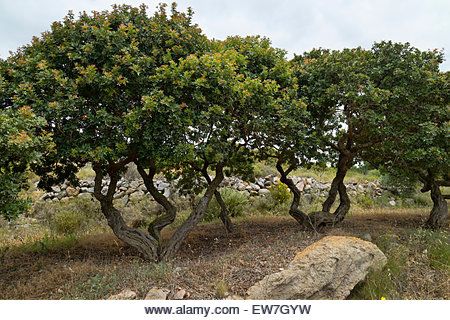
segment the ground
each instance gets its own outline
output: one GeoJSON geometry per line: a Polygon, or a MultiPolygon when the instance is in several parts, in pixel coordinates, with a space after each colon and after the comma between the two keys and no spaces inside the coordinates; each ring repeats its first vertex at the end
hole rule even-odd
{"type": "Polygon", "coordinates": [[[171,288],[179,287],[188,291],[193,299],[209,299],[222,298],[228,293],[243,295],[250,286],[268,274],[278,271],[287,265],[297,252],[326,235],[351,235],[366,238],[370,237],[388,256],[388,264],[381,274],[370,275],[366,282],[355,289],[350,298],[361,299],[450,299],[450,256],[449,229],[437,232],[424,230],[419,227],[427,218],[427,210],[411,209],[388,210],[375,209],[353,213],[338,227],[319,233],[302,230],[293,219],[287,216],[254,216],[242,218],[236,221],[237,231],[233,234],[227,234],[219,222],[206,223],[199,226],[189,237],[174,260],[167,263],[158,265],[144,261],[107,231],[68,240],[57,245],[48,241],[42,241],[26,249],[10,248],[0,253],[0,299],[104,299],[126,288],[136,291],[141,299],[152,286],[171,288]]]}

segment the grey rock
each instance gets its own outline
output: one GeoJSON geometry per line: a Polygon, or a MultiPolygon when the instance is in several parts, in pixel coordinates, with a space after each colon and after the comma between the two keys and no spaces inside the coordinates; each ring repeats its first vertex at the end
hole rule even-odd
{"type": "Polygon", "coordinates": [[[268,189],[262,188],[258,191],[259,196],[260,195],[265,195],[270,194],[270,191],[268,189]]]}
{"type": "Polygon", "coordinates": [[[385,265],[387,260],[384,254],[373,243],[353,237],[335,236],[327,236],[298,253],[286,269],[276,273],[268,275],[247,290],[248,299],[268,300],[277,299],[285,300],[296,299],[345,299],[357,283],[364,280],[368,273],[372,270],[380,270],[385,265]]]}
{"type": "Polygon", "coordinates": [[[66,189],[67,196],[71,197],[75,197],[76,196],[80,193],[80,189],[79,188],[75,188],[70,186],[69,185],[66,189]]]}
{"type": "Polygon", "coordinates": [[[108,300],[131,300],[136,299],[137,293],[129,289],[124,289],[124,290],[117,294],[109,297],[108,300]]]}
{"type": "Polygon", "coordinates": [[[257,191],[261,188],[260,187],[259,185],[254,183],[250,183],[249,185],[251,188],[252,189],[257,191]]]}
{"type": "Polygon", "coordinates": [[[163,288],[154,287],[149,290],[144,299],[145,300],[166,300],[170,291],[170,290],[163,288]]]}

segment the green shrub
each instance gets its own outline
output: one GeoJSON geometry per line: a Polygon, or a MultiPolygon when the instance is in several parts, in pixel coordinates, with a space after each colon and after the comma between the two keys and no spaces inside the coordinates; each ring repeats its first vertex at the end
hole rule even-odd
{"type": "Polygon", "coordinates": [[[67,210],[63,210],[57,212],[51,217],[49,225],[50,226],[50,230],[59,234],[73,234],[77,233],[82,230],[82,229],[86,224],[86,216],[79,212],[71,211],[67,210]]]}
{"type": "Polygon", "coordinates": [[[61,202],[39,202],[34,205],[30,215],[46,222],[52,232],[59,234],[73,234],[85,230],[91,225],[98,225],[100,221],[104,221],[103,216],[100,211],[100,207],[97,201],[81,197],[76,197],[67,201],[61,202]]]}
{"type": "Polygon", "coordinates": [[[276,205],[281,205],[286,203],[289,202],[291,196],[289,188],[283,183],[279,183],[274,185],[269,188],[270,194],[270,196],[274,201],[276,205]]]}
{"type": "Polygon", "coordinates": [[[425,193],[423,194],[421,193],[414,196],[413,195],[414,205],[417,207],[427,207],[432,205],[432,201],[430,196],[429,193],[425,193]]]}
{"type": "MultiPolygon", "coordinates": [[[[222,188],[220,191],[222,198],[226,205],[229,214],[233,217],[237,217],[243,215],[245,209],[249,202],[249,198],[244,194],[238,191],[231,188],[222,188]]],[[[211,221],[219,217],[221,209],[217,201],[214,196],[209,205],[208,209],[204,217],[204,221],[211,221]]]]}
{"type": "Polygon", "coordinates": [[[361,207],[366,209],[373,208],[375,203],[373,199],[370,195],[364,194],[358,194],[355,199],[357,204],[361,207]]]}

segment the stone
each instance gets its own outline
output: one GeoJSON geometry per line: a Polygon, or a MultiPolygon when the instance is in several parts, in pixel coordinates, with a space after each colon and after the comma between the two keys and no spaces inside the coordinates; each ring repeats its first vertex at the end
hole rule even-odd
{"type": "Polygon", "coordinates": [[[172,297],[172,300],[182,300],[189,297],[189,295],[187,291],[183,289],[178,289],[174,294],[172,297]]]}
{"type": "Polygon", "coordinates": [[[300,180],[296,185],[296,186],[299,190],[301,192],[304,190],[305,184],[303,180],[300,180]]]}
{"type": "Polygon", "coordinates": [[[171,196],[171,192],[170,188],[165,188],[167,189],[164,189],[163,195],[167,198],[169,198],[171,196]]]}
{"type": "Polygon", "coordinates": [[[135,189],[139,188],[140,184],[139,181],[133,181],[130,183],[130,187],[135,189]]]}
{"type": "Polygon", "coordinates": [[[65,197],[67,196],[67,192],[65,190],[61,191],[59,194],[58,192],[57,198],[60,200],[65,197]]]}
{"type": "Polygon", "coordinates": [[[127,195],[126,195],[122,197],[122,202],[125,207],[128,203],[129,201],[129,196],[127,195]]]}
{"type": "Polygon", "coordinates": [[[270,191],[268,189],[262,188],[258,191],[259,196],[260,195],[266,195],[270,193],[270,191]]]}
{"type": "Polygon", "coordinates": [[[79,188],[73,188],[75,187],[68,186],[66,189],[67,196],[72,197],[78,196],[79,192],[80,192],[79,188]]]}
{"type": "Polygon", "coordinates": [[[51,188],[53,192],[58,193],[62,192],[61,191],[61,187],[59,186],[52,186],[51,188]]]}
{"type": "Polygon", "coordinates": [[[237,188],[238,191],[242,191],[246,189],[246,185],[244,183],[240,182],[241,183],[238,183],[236,188],[237,188]]]}
{"type": "Polygon", "coordinates": [[[394,200],[390,200],[389,203],[389,205],[394,206],[396,205],[396,201],[394,200]]]}
{"type": "Polygon", "coordinates": [[[265,182],[264,178],[259,178],[257,179],[256,180],[256,184],[257,184],[262,188],[266,187],[265,186],[265,182]]]}
{"type": "Polygon", "coordinates": [[[122,198],[125,194],[125,192],[123,191],[119,191],[121,192],[115,193],[114,198],[115,199],[122,198]]]}
{"type": "Polygon", "coordinates": [[[136,299],[137,293],[129,289],[124,289],[124,290],[117,294],[109,297],[108,300],[131,300],[136,299]]]}
{"type": "Polygon", "coordinates": [[[305,185],[303,190],[306,191],[310,190],[312,188],[310,184],[307,184],[305,185]]]}
{"type": "Polygon", "coordinates": [[[230,295],[229,295],[223,300],[244,300],[244,298],[238,295],[232,294],[230,295]]]}
{"type": "Polygon", "coordinates": [[[252,189],[256,191],[258,191],[260,188],[260,186],[254,183],[250,183],[249,185],[251,188],[252,189]]]}
{"type": "Polygon", "coordinates": [[[293,260],[285,270],[267,276],[247,290],[248,298],[261,300],[278,299],[286,300],[293,299],[344,299],[348,296],[355,285],[364,280],[370,270],[380,270],[386,263],[386,257],[375,244],[355,237],[337,236],[327,236],[309,246],[295,256],[293,260]]]}
{"type": "Polygon", "coordinates": [[[170,187],[170,184],[166,182],[161,181],[161,182],[158,183],[157,188],[159,191],[163,191],[165,189],[170,187]]]}
{"type": "Polygon", "coordinates": [[[144,197],[144,192],[142,191],[137,191],[133,192],[131,195],[130,193],[129,199],[131,200],[135,200],[141,198],[143,195],[144,197]]]}
{"type": "Polygon", "coordinates": [[[168,295],[170,292],[170,290],[163,288],[154,287],[149,290],[144,299],[145,300],[166,300],[168,295]]]}

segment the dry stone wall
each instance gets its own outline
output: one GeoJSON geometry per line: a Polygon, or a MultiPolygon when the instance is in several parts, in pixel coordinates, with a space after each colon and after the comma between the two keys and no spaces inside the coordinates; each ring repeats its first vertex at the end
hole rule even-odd
{"type": "MultiPolygon", "coordinates": [[[[274,185],[280,183],[278,176],[274,175],[267,175],[269,176],[256,178],[254,182],[248,182],[236,177],[226,177],[220,187],[228,187],[236,190],[251,197],[265,196],[270,193],[270,188],[274,185]]],[[[42,194],[41,201],[64,201],[74,197],[89,197],[93,195],[94,189],[94,180],[81,180],[78,187],[71,186],[67,183],[52,187],[52,191],[42,194]]],[[[118,183],[114,199],[122,199],[125,205],[132,199],[144,196],[147,192],[144,184],[141,179],[133,180],[129,180],[122,178],[118,183]]],[[[315,196],[326,196],[330,187],[330,183],[322,183],[311,177],[291,177],[299,189],[303,194],[305,201],[315,196]]],[[[366,194],[373,197],[381,196],[382,190],[378,182],[368,182],[366,183],[352,183],[346,184],[349,195],[354,197],[358,194],[366,194]]],[[[154,180],[158,190],[163,193],[167,198],[177,194],[184,198],[176,187],[176,181],[170,182],[164,179],[154,180]]],[[[107,188],[109,181],[105,179],[102,184],[103,186],[102,193],[106,194],[107,188]]]]}

